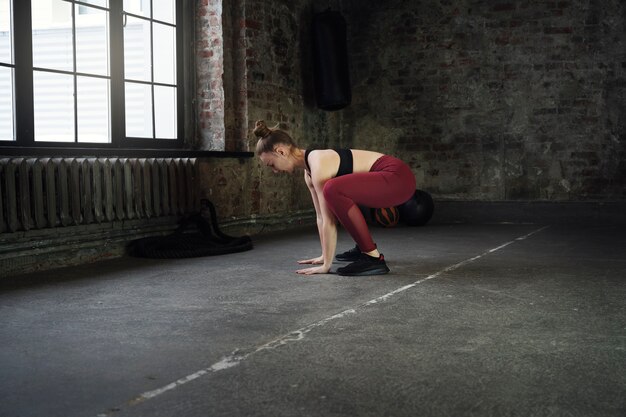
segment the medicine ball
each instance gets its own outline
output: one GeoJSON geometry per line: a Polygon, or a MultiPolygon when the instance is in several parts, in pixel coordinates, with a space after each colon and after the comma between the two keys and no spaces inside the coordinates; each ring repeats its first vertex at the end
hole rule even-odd
{"type": "Polygon", "coordinates": [[[376,208],[372,209],[372,216],[375,222],[379,225],[385,227],[392,227],[396,226],[398,222],[400,217],[398,209],[395,207],[391,207],[389,208],[376,208]]]}
{"type": "Polygon", "coordinates": [[[426,224],[432,217],[434,209],[434,205],[432,197],[427,192],[417,189],[412,197],[403,204],[399,206],[400,217],[403,222],[410,226],[421,226],[426,224]]]}

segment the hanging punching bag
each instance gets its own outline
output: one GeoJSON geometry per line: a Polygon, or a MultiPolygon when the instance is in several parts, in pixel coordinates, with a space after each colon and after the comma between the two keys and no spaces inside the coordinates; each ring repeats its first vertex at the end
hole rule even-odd
{"type": "Polygon", "coordinates": [[[348,63],[346,33],[346,22],[340,12],[328,10],[315,14],[312,27],[315,89],[316,100],[319,108],[330,111],[342,109],[351,103],[351,92],[348,63]]]}

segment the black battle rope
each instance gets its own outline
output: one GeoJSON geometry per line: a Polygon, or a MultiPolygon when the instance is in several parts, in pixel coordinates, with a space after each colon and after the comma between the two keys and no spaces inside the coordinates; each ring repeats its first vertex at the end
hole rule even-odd
{"type": "Polygon", "coordinates": [[[210,210],[210,222],[200,213],[196,213],[183,218],[175,232],[166,236],[157,236],[147,237],[136,240],[131,243],[131,254],[138,257],[166,259],[167,258],[184,258],[219,255],[250,250],[254,247],[249,236],[233,237],[224,233],[219,229],[215,207],[209,200],[202,200],[202,205],[210,210]],[[195,227],[198,231],[188,232],[191,227],[195,227]]]}

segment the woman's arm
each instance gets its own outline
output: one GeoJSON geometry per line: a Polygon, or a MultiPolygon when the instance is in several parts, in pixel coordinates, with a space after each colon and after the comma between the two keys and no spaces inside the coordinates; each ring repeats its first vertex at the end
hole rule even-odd
{"type": "MultiPolygon", "coordinates": [[[[319,228],[320,238],[322,246],[322,255],[323,265],[318,267],[305,269],[297,271],[298,273],[305,274],[327,273],[330,269],[336,248],[337,240],[337,230],[336,219],[334,215],[327,205],[323,193],[323,189],[325,184],[332,176],[336,169],[336,164],[328,163],[328,153],[321,151],[319,152],[312,152],[309,157],[309,163],[312,175],[311,179],[311,183],[315,192],[314,201],[317,201],[316,212],[321,215],[321,228],[319,228]]],[[[329,156],[333,157],[332,152],[329,156]]]]}
{"type": "Polygon", "coordinates": [[[297,271],[297,273],[309,275],[314,274],[322,274],[326,273],[330,270],[336,249],[337,239],[337,228],[335,216],[326,205],[322,192],[320,190],[317,194],[318,202],[322,218],[320,232],[322,248],[322,265],[317,267],[303,269],[297,271]]]}
{"type": "MultiPolygon", "coordinates": [[[[312,199],[316,213],[316,222],[321,245],[323,254],[323,245],[324,247],[322,228],[323,224],[322,215],[320,209],[316,191],[315,191],[310,174],[305,170],[304,175],[305,182],[311,194],[312,199]]],[[[297,261],[300,264],[323,264],[323,255],[318,256],[320,257],[310,259],[302,260],[297,261]]]]}

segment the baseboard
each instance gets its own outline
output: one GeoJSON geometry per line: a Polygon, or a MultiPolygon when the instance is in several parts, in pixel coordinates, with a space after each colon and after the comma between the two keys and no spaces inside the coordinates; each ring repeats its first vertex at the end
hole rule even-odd
{"type": "Polygon", "coordinates": [[[545,224],[602,224],[606,225],[617,224],[622,225],[626,224],[626,202],[568,202],[526,201],[447,201],[435,201],[435,208],[431,223],[522,223],[545,224]]]}
{"type": "Polygon", "coordinates": [[[287,213],[281,213],[262,215],[256,215],[246,218],[239,218],[224,220],[220,222],[220,227],[226,234],[240,235],[244,234],[252,236],[297,228],[316,224],[316,217],[314,209],[308,210],[300,210],[287,213]]]}
{"type": "Polygon", "coordinates": [[[80,264],[90,263],[126,255],[129,242],[135,239],[147,236],[171,233],[178,225],[180,217],[174,216],[167,216],[150,219],[108,222],[99,224],[81,225],[32,230],[20,232],[0,234],[0,278],[7,276],[80,264]]]}

